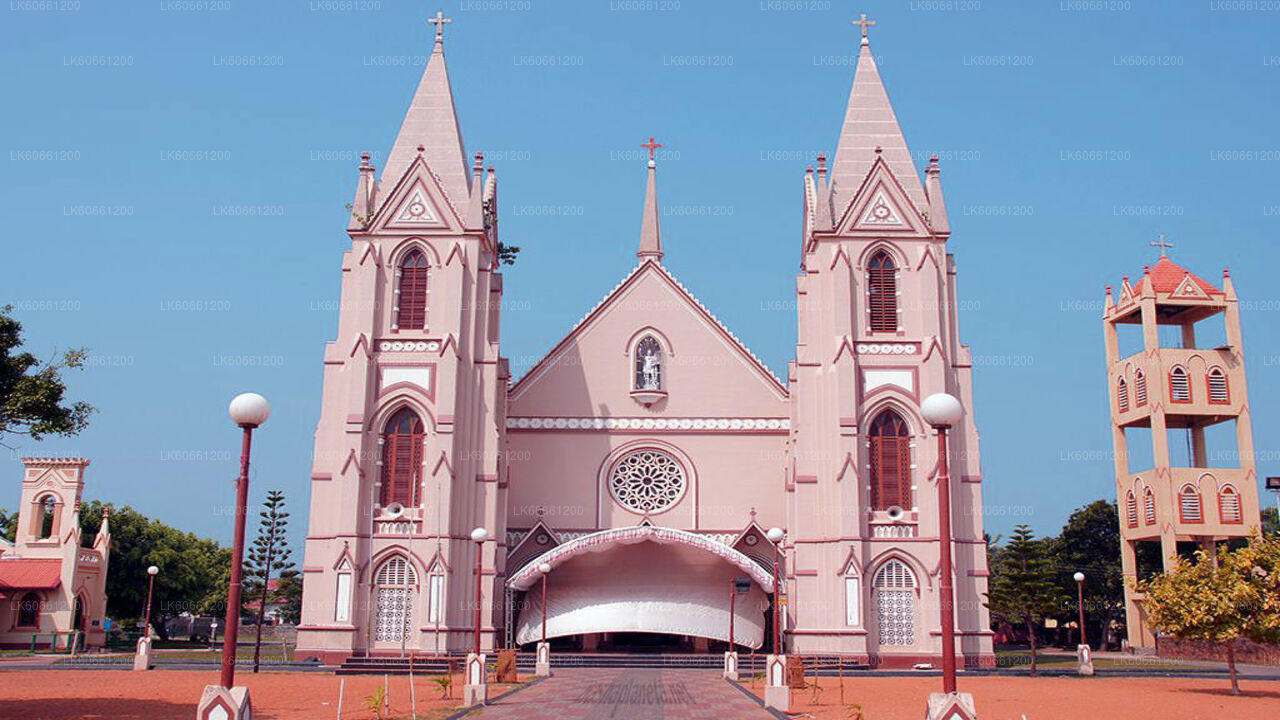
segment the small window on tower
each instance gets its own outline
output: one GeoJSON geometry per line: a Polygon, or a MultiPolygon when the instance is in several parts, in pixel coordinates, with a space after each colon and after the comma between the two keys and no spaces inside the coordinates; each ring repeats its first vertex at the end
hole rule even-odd
{"type": "Polygon", "coordinates": [[[396,502],[405,507],[417,506],[421,481],[423,446],[425,438],[424,426],[418,414],[409,408],[402,408],[388,420],[382,436],[383,448],[382,479],[379,503],[384,509],[396,502]]]}
{"type": "Polygon", "coordinates": [[[1214,367],[1209,370],[1207,378],[1209,402],[1213,404],[1228,404],[1230,400],[1228,378],[1222,369],[1218,367],[1214,367]]]}
{"type": "Polygon", "coordinates": [[[898,310],[896,280],[896,266],[889,253],[881,250],[872,257],[868,266],[868,302],[870,313],[869,319],[871,332],[896,332],[898,328],[898,310]]]}
{"type": "Polygon", "coordinates": [[[1156,505],[1153,491],[1149,487],[1145,489],[1143,503],[1144,501],[1144,525],[1152,525],[1156,524],[1156,505]]]}
{"type": "Polygon", "coordinates": [[[1240,499],[1239,494],[1232,485],[1224,485],[1219,492],[1219,506],[1221,522],[1225,524],[1238,524],[1242,522],[1242,517],[1240,499]]]}
{"type": "Polygon", "coordinates": [[[1179,492],[1180,519],[1182,523],[1199,523],[1203,522],[1201,499],[1198,489],[1193,484],[1185,484],[1179,492]]]}
{"type": "Polygon", "coordinates": [[[1135,393],[1135,407],[1144,407],[1147,403],[1147,390],[1145,374],[1142,370],[1136,370],[1135,375],[1134,387],[1135,393]]]}
{"type": "Polygon", "coordinates": [[[907,509],[912,508],[911,479],[910,435],[907,424],[900,415],[892,410],[884,410],[873,420],[869,434],[871,477],[871,499],[873,510],[886,510],[895,506],[907,509]]]}
{"type": "Polygon", "coordinates": [[[1117,397],[1117,404],[1119,412],[1123,413],[1129,411],[1129,398],[1127,384],[1124,378],[1120,377],[1117,381],[1116,389],[1117,397]]]}
{"type": "Polygon", "coordinates": [[[1170,372],[1169,377],[1170,393],[1171,401],[1175,403],[1188,403],[1192,402],[1192,398],[1189,378],[1186,370],[1179,366],[1173,368],[1170,372]]]}
{"type": "Polygon", "coordinates": [[[57,501],[55,497],[51,495],[46,495],[40,502],[41,513],[39,518],[40,528],[38,537],[41,539],[49,539],[52,535],[57,509],[57,501]]]}
{"type": "Polygon", "coordinates": [[[396,327],[400,329],[418,330],[425,329],[426,325],[428,286],[428,263],[426,255],[419,249],[415,248],[405,255],[397,271],[398,279],[396,306],[396,327]]]}
{"type": "Polygon", "coordinates": [[[1126,496],[1126,523],[1129,528],[1134,528],[1138,527],[1138,513],[1136,497],[1134,491],[1130,489],[1126,496]]]}

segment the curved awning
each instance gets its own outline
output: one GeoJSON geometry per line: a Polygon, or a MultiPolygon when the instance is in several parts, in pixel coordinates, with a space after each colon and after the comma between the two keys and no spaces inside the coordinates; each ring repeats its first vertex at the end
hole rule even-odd
{"type": "Polygon", "coordinates": [[[539,566],[545,563],[554,568],[570,559],[584,554],[604,551],[620,544],[627,545],[641,542],[674,543],[687,546],[713,554],[736,566],[745,573],[766,593],[772,593],[774,588],[773,576],[749,557],[731,547],[699,534],[670,528],[643,525],[610,529],[585,535],[557,546],[535,558],[508,579],[507,586],[517,590],[527,590],[540,579],[539,566]]]}

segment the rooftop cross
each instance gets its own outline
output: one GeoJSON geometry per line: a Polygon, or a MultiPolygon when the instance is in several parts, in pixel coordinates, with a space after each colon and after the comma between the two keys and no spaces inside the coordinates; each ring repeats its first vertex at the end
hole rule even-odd
{"type": "Polygon", "coordinates": [[[657,149],[663,147],[663,144],[654,142],[656,141],[652,136],[647,143],[643,143],[640,147],[648,149],[650,161],[654,160],[654,154],[657,149]]]}
{"type": "Polygon", "coordinates": [[[868,19],[866,13],[861,13],[860,19],[852,22],[853,25],[861,26],[861,34],[864,39],[868,37],[868,28],[875,25],[876,21],[868,19]]]}
{"type": "Polygon", "coordinates": [[[1162,233],[1159,237],[1159,241],[1154,241],[1149,244],[1160,248],[1160,257],[1167,257],[1167,249],[1175,246],[1174,244],[1166,241],[1166,236],[1162,233]]]}
{"type": "Polygon", "coordinates": [[[444,24],[451,23],[452,19],[445,18],[442,10],[438,10],[435,16],[428,19],[427,22],[436,25],[436,42],[442,42],[443,36],[443,28],[444,24]]]}

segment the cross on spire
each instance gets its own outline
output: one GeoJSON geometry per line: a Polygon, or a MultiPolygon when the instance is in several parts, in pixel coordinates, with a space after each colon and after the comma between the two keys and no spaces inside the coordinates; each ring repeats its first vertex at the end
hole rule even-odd
{"type": "Polygon", "coordinates": [[[649,160],[653,162],[656,149],[663,147],[665,146],[660,143],[656,143],[654,138],[652,136],[647,143],[643,143],[641,146],[649,151],[649,160]]]}
{"type": "Polygon", "coordinates": [[[1160,248],[1160,257],[1167,257],[1167,249],[1175,246],[1173,243],[1167,242],[1165,234],[1161,233],[1158,241],[1149,242],[1151,246],[1155,246],[1160,248]]]}
{"type": "Polygon", "coordinates": [[[451,23],[452,19],[445,18],[442,10],[438,10],[435,16],[428,19],[427,22],[436,26],[436,42],[442,42],[443,38],[443,28],[444,24],[451,23]]]}
{"type": "Polygon", "coordinates": [[[875,20],[869,20],[866,13],[860,13],[860,19],[850,23],[857,26],[861,26],[861,35],[865,40],[868,36],[868,28],[876,24],[875,20]]]}

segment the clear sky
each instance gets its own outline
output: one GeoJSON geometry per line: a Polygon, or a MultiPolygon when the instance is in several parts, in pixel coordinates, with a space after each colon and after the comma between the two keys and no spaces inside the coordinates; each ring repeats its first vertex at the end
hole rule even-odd
{"type": "MultiPolygon", "coordinates": [[[[999,535],[1021,521],[1054,534],[1074,507],[1114,493],[1100,317],[1104,286],[1156,259],[1149,241],[1166,232],[1176,260],[1215,283],[1229,264],[1240,293],[1260,475],[1280,474],[1276,273],[1280,158],[1280,11],[1266,3],[923,0],[908,2],[621,0],[573,3],[536,0],[456,0],[446,5],[448,60],[467,149],[488,152],[500,176],[502,239],[524,249],[507,275],[502,344],[520,374],[630,269],[639,232],[644,175],[639,144],[652,135],[666,144],[658,176],[667,266],[781,376],[795,349],[794,275],[798,266],[802,169],[819,150],[833,151],[852,77],[859,33],[848,23],[864,10],[876,21],[871,44],[918,166],[938,152],[954,233],[949,245],[960,267],[961,335],[973,348],[988,530],[999,535]]],[[[255,446],[254,502],[274,487],[287,491],[297,540],[304,531],[324,343],[335,337],[343,233],[361,149],[385,158],[430,49],[429,4],[405,0],[7,1],[0,20],[0,194],[6,199],[0,302],[13,304],[33,350],[43,356],[76,344],[92,349],[92,367],[70,376],[71,394],[100,408],[82,437],[22,443],[0,461],[0,506],[16,506],[21,455],[81,454],[92,459],[86,496],[129,505],[181,528],[229,540],[238,440],[225,406],[238,391],[261,391],[275,407],[255,446]]]]}

